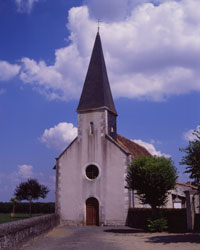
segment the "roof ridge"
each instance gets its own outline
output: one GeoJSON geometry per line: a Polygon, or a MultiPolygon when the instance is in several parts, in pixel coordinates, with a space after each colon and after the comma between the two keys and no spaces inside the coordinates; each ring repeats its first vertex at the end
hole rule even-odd
{"type": "Polygon", "coordinates": [[[106,138],[110,140],[111,141],[116,145],[125,153],[129,155],[131,153],[129,152],[124,148],[115,140],[109,135],[107,134],[106,133],[105,138],[106,138]]]}
{"type": "Polygon", "coordinates": [[[198,189],[198,187],[194,185],[180,182],[176,182],[176,184],[177,184],[189,187],[196,189],[198,189]]]}
{"type": "Polygon", "coordinates": [[[119,143],[123,145],[124,148],[125,146],[126,150],[128,150],[132,156],[132,158],[136,156],[144,155],[148,156],[152,156],[151,155],[148,151],[147,149],[131,140],[125,137],[118,134],[117,135],[117,142],[121,142],[119,143]]]}

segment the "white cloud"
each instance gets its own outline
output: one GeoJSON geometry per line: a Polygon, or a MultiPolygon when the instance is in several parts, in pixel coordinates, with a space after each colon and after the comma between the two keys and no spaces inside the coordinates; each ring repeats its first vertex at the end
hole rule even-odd
{"type": "Polygon", "coordinates": [[[20,66],[16,64],[11,64],[5,61],[0,60],[0,81],[7,81],[11,79],[16,76],[19,72],[20,68],[20,66]]]}
{"type": "MultiPolygon", "coordinates": [[[[124,19],[131,14],[131,11],[138,6],[147,3],[153,3],[156,5],[169,1],[170,0],[116,0],[100,0],[102,1],[96,0],[85,0],[85,4],[88,6],[89,12],[91,17],[96,19],[97,20],[99,19],[108,22],[119,21],[124,19]]],[[[171,0],[174,1],[176,0],[171,0]]]]}
{"type": "MultiPolygon", "coordinates": [[[[114,12],[118,13],[122,5],[127,5],[121,9],[123,14],[118,21],[112,14],[108,24],[102,19],[101,28],[100,30],[108,72],[112,90],[115,97],[124,97],[160,101],[172,95],[177,95],[186,94],[193,91],[200,91],[200,22],[200,14],[199,1],[195,0],[169,1],[156,1],[158,5],[154,5],[145,1],[135,7],[136,1],[116,1],[110,0],[106,5],[112,4],[114,12]],[[123,8],[130,10],[124,12],[123,8]]],[[[69,45],[63,48],[57,49],[55,53],[55,63],[49,66],[43,61],[37,62],[28,58],[22,58],[23,69],[20,76],[23,81],[37,87],[39,91],[50,99],[58,99],[67,100],[80,97],[80,93],[86,73],[95,35],[97,28],[97,24],[92,15],[90,16],[87,6],[73,7],[69,12],[67,28],[70,30],[69,45]]],[[[100,1],[89,1],[90,12],[96,8],[104,8],[100,1]]]]}
{"type": "Polygon", "coordinates": [[[195,130],[200,131],[200,125],[199,125],[195,128],[197,129],[191,129],[184,133],[183,136],[184,140],[188,141],[192,141],[198,138],[193,134],[195,130]]]}
{"type": "Polygon", "coordinates": [[[40,139],[46,146],[51,148],[55,148],[59,150],[63,150],[77,135],[77,128],[72,125],[74,124],[70,123],[62,122],[52,127],[54,128],[46,129],[40,139]]]}
{"type": "Polygon", "coordinates": [[[145,142],[140,139],[135,139],[137,140],[133,140],[134,142],[142,146],[146,149],[147,149],[148,152],[153,155],[156,156],[160,157],[163,156],[167,158],[172,157],[168,154],[166,154],[159,152],[161,151],[157,151],[154,145],[150,143],[145,142]]]}
{"type": "Polygon", "coordinates": [[[122,20],[127,14],[128,9],[127,7],[129,0],[107,0],[109,1],[104,0],[98,1],[100,0],[86,0],[86,3],[89,9],[90,16],[96,19],[98,19],[106,21],[113,21],[122,20]]]}
{"type": "Polygon", "coordinates": [[[38,175],[33,172],[33,167],[30,165],[25,164],[21,165],[18,165],[17,169],[18,170],[14,171],[7,176],[6,175],[6,180],[8,179],[11,185],[11,186],[15,186],[22,181],[26,181],[29,178],[36,178],[37,176],[38,175]]]}
{"type": "Polygon", "coordinates": [[[39,2],[39,0],[15,0],[15,1],[17,5],[17,10],[22,13],[29,13],[31,12],[33,7],[35,3],[39,2]]]}
{"type": "Polygon", "coordinates": [[[33,178],[34,177],[33,168],[31,165],[29,165],[23,164],[25,165],[19,165],[18,168],[18,173],[16,173],[20,176],[19,177],[27,179],[29,178],[33,178]]]}

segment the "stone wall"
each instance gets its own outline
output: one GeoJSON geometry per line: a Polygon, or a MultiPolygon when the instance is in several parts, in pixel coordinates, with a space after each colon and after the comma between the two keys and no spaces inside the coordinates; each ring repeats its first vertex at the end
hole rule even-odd
{"type": "Polygon", "coordinates": [[[59,219],[57,215],[53,214],[50,215],[48,215],[36,217],[28,219],[21,220],[19,221],[2,224],[0,226],[0,249],[3,250],[16,250],[26,241],[31,238],[49,230],[59,224],[59,219]]]}

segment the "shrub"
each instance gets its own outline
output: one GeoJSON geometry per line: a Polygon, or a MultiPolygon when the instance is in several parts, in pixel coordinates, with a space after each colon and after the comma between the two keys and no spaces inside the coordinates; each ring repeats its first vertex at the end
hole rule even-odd
{"type": "Polygon", "coordinates": [[[163,218],[155,219],[148,218],[150,219],[147,219],[147,227],[150,232],[159,232],[166,231],[168,230],[168,226],[167,219],[163,218]]]}

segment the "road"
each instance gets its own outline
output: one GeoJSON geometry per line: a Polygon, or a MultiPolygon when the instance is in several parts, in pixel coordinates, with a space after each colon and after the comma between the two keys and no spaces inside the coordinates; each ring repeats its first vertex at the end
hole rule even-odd
{"type": "Polygon", "coordinates": [[[55,228],[51,231],[45,234],[35,238],[31,240],[21,247],[20,250],[156,250],[154,249],[163,250],[200,250],[200,233],[194,234],[179,234],[157,233],[147,233],[126,227],[76,227],[60,226],[55,228]]]}

